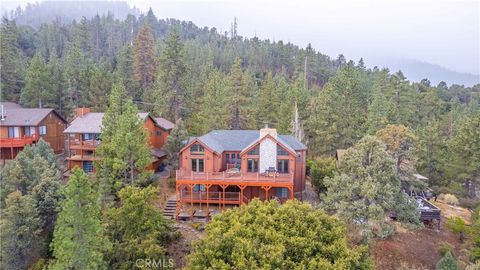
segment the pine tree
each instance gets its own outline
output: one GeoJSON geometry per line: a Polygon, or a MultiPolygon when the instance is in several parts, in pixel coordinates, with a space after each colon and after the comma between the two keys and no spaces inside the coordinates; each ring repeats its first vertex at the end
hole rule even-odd
{"type": "MultiPolygon", "coordinates": [[[[396,205],[400,203],[407,205],[411,203],[400,195],[402,193],[401,188],[400,181],[396,174],[394,161],[388,153],[385,145],[375,137],[371,136],[366,136],[351,148],[348,149],[338,167],[339,172],[335,173],[334,177],[326,177],[324,181],[327,191],[325,199],[325,206],[329,210],[337,213],[341,218],[350,223],[359,225],[362,228],[364,237],[368,238],[371,234],[374,224],[379,224],[383,226],[386,213],[394,210],[396,205]]],[[[402,216],[415,217],[416,208],[403,207],[402,216]]],[[[418,223],[418,215],[417,220],[413,219],[414,223],[418,223]]]]}
{"type": "Polygon", "coordinates": [[[21,99],[20,100],[23,105],[30,107],[36,107],[40,108],[45,107],[49,107],[53,103],[55,95],[53,92],[52,86],[50,82],[49,72],[45,64],[42,56],[37,53],[33,58],[31,63],[27,71],[26,78],[26,84],[24,89],[22,89],[21,99]]]}
{"type": "Polygon", "coordinates": [[[169,32],[164,41],[164,47],[160,54],[158,75],[157,80],[157,95],[162,96],[160,101],[157,97],[155,110],[160,114],[168,118],[173,119],[176,123],[182,116],[182,111],[184,108],[186,101],[186,90],[184,84],[184,78],[186,70],[186,66],[184,62],[184,46],[179,35],[178,31],[174,29],[173,31],[169,32]]]}
{"type": "Polygon", "coordinates": [[[229,124],[228,122],[229,112],[228,103],[226,95],[226,83],[222,73],[215,70],[208,75],[208,79],[204,86],[204,92],[197,121],[193,121],[198,123],[198,127],[192,128],[197,131],[198,134],[203,134],[216,129],[227,129],[229,124]]]}
{"type": "Polygon", "coordinates": [[[58,177],[59,172],[56,163],[52,163],[40,155],[35,152],[39,151],[32,147],[27,147],[17,155],[15,159],[1,170],[0,175],[1,180],[0,183],[0,194],[1,201],[0,205],[4,206],[4,200],[8,194],[16,190],[20,191],[24,195],[29,194],[36,185],[41,181],[42,177],[58,177]]]}
{"type": "Polygon", "coordinates": [[[105,115],[102,120],[101,143],[97,149],[97,153],[100,158],[96,164],[101,181],[102,197],[108,202],[124,184],[144,183],[149,179],[151,172],[147,171],[147,167],[151,162],[151,155],[146,131],[144,127],[144,119],[140,119],[137,109],[130,98],[126,98],[125,88],[121,82],[113,86],[108,105],[105,115]]]}
{"type": "Polygon", "coordinates": [[[32,189],[31,196],[35,202],[38,213],[42,221],[42,237],[46,244],[43,248],[45,249],[44,253],[49,255],[48,246],[53,238],[54,227],[56,222],[59,203],[63,198],[60,190],[61,186],[60,183],[61,179],[60,172],[54,175],[50,175],[48,171],[43,174],[39,183],[32,189]]]}
{"type": "MultiPolygon", "coordinates": [[[[236,58],[234,63],[231,68],[230,74],[228,80],[228,87],[227,85],[228,92],[227,96],[229,101],[228,106],[230,110],[230,115],[229,120],[231,129],[242,129],[248,127],[252,122],[253,117],[251,108],[249,107],[252,96],[251,92],[253,87],[247,75],[242,71],[240,58],[236,58]]],[[[253,126],[257,126],[255,122],[253,126]]]]}
{"type": "Polygon", "coordinates": [[[2,212],[2,218],[0,222],[1,256],[0,265],[2,269],[27,269],[28,267],[38,255],[38,248],[41,230],[42,222],[39,216],[33,199],[29,195],[23,196],[20,191],[14,191],[6,198],[6,207],[2,212]]]}
{"type": "Polygon", "coordinates": [[[108,209],[106,214],[107,218],[107,228],[112,239],[113,247],[111,254],[111,267],[114,269],[135,269],[137,260],[139,259],[152,258],[160,259],[166,252],[165,246],[169,243],[171,237],[170,232],[172,229],[167,221],[159,211],[155,203],[157,196],[157,189],[151,186],[146,188],[141,188],[128,186],[119,191],[119,207],[108,209]]]}
{"type": "Polygon", "coordinates": [[[312,138],[311,144],[313,145],[314,153],[321,154],[328,154],[339,148],[347,148],[351,146],[365,134],[366,110],[366,92],[361,82],[361,78],[358,72],[351,62],[345,67],[340,69],[336,75],[329,81],[325,87],[311,104],[309,124],[309,134],[312,138]]]}
{"type": "Polygon", "coordinates": [[[167,153],[169,163],[174,167],[172,168],[177,169],[179,165],[178,154],[179,150],[184,146],[185,142],[188,138],[188,134],[185,128],[182,120],[180,119],[175,126],[168,137],[164,148],[167,153]]]}
{"type": "Polygon", "coordinates": [[[456,261],[453,257],[452,255],[448,250],[442,258],[436,265],[436,270],[456,270],[460,269],[456,261]]]}
{"type": "Polygon", "coordinates": [[[15,22],[3,17],[0,30],[0,52],[1,50],[0,59],[1,66],[0,95],[0,100],[8,100],[17,101],[20,97],[20,92],[23,75],[21,72],[19,63],[20,55],[17,45],[17,28],[15,22]]]}
{"type": "Polygon", "coordinates": [[[112,87],[114,79],[110,69],[106,63],[102,63],[96,67],[94,67],[92,76],[90,82],[89,93],[91,94],[90,98],[93,111],[104,111],[108,100],[108,95],[112,87]]]}
{"type": "Polygon", "coordinates": [[[51,54],[49,63],[48,63],[47,67],[49,71],[49,75],[51,86],[52,93],[54,96],[54,100],[51,105],[59,114],[66,118],[72,113],[73,109],[73,104],[71,98],[68,94],[68,84],[65,72],[64,67],[55,54],[51,54]]]}
{"type": "Polygon", "coordinates": [[[124,82],[127,94],[134,100],[140,100],[142,96],[142,91],[141,91],[139,82],[135,78],[134,71],[135,73],[134,67],[134,63],[133,48],[129,45],[125,45],[119,52],[117,59],[117,77],[122,78],[123,82],[124,82]]]}
{"type": "Polygon", "coordinates": [[[276,124],[279,117],[279,108],[278,104],[280,103],[280,93],[278,93],[278,89],[275,81],[271,72],[269,72],[266,77],[262,85],[259,89],[257,109],[256,116],[262,125],[269,124],[276,124]]]}
{"type": "Polygon", "coordinates": [[[49,269],[107,269],[107,263],[105,260],[105,254],[110,250],[111,245],[102,226],[101,219],[100,207],[98,203],[98,194],[89,182],[87,176],[78,168],[74,168],[67,184],[63,189],[63,194],[66,198],[60,202],[60,211],[57,218],[52,245],[54,261],[50,265],[49,269]]]}
{"type": "Polygon", "coordinates": [[[387,146],[387,151],[392,157],[395,162],[396,170],[397,173],[401,178],[411,176],[411,174],[415,172],[415,166],[417,158],[415,153],[416,149],[417,138],[410,129],[402,125],[387,125],[386,127],[380,130],[376,133],[376,137],[382,141],[387,146]]]}
{"type": "Polygon", "coordinates": [[[480,172],[480,112],[477,114],[465,119],[454,136],[448,144],[449,156],[447,167],[447,173],[452,179],[456,179],[461,184],[465,186],[467,195],[473,198],[476,193],[476,189],[480,187],[480,179],[478,176],[480,172]]]}
{"type": "Polygon", "coordinates": [[[134,77],[136,81],[140,84],[144,91],[148,89],[152,86],[155,81],[156,72],[155,55],[155,48],[154,39],[150,30],[148,24],[143,25],[133,43],[133,57],[134,77]]]}

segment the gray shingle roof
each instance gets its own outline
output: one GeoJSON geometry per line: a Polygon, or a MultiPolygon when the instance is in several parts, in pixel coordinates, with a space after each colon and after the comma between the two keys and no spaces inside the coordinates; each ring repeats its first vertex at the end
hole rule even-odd
{"type": "MultiPolygon", "coordinates": [[[[5,106],[8,103],[4,103],[5,119],[0,121],[0,126],[36,126],[49,114],[55,110],[46,108],[23,108],[14,106],[12,105],[16,103],[11,103],[7,106],[5,106]]],[[[64,119],[60,116],[59,116],[62,120],[64,119]]]]}
{"type": "MultiPolygon", "coordinates": [[[[97,134],[101,133],[102,121],[104,113],[99,113],[91,112],[76,118],[72,121],[67,129],[65,129],[64,133],[97,133],[97,134]]],[[[148,117],[149,113],[143,112],[139,112],[138,115],[140,119],[144,120],[148,117]]]]}
{"type": "Polygon", "coordinates": [[[4,110],[15,109],[22,108],[22,106],[20,106],[20,105],[13,102],[0,102],[0,106],[4,105],[3,106],[4,110]]]}
{"type": "Polygon", "coordinates": [[[158,125],[164,129],[166,130],[170,130],[174,128],[175,124],[171,122],[166,119],[159,117],[155,118],[154,118],[158,125]]]}
{"type": "Polygon", "coordinates": [[[104,113],[93,113],[91,112],[79,117],[77,117],[72,121],[67,129],[65,129],[64,133],[95,133],[99,134],[101,130],[103,115],[104,117],[104,113]]]}
{"type": "MultiPolygon", "coordinates": [[[[221,153],[224,151],[241,151],[259,138],[260,134],[259,130],[214,130],[204,135],[197,138],[209,147],[216,152],[221,153]]],[[[283,143],[295,150],[307,150],[306,146],[300,142],[290,135],[278,135],[278,140],[283,143]]]]}

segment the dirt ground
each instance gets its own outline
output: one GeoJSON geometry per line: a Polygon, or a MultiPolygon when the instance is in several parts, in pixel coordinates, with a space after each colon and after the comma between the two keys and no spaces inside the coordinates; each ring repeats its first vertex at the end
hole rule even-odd
{"type": "MultiPolygon", "coordinates": [[[[435,265],[441,257],[438,251],[438,247],[441,242],[446,242],[453,247],[453,253],[460,265],[467,260],[468,253],[466,249],[466,244],[461,242],[458,234],[454,234],[444,227],[445,217],[442,210],[442,222],[440,231],[433,228],[425,228],[417,230],[408,230],[397,226],[397,232],[391,237],[386,240],[375,240],[370,247],[370,256],[373,260],[375,264],[375,269],[383,270],[396,269],[403,267],[403,269],[435,269],[435,265]]],[[[465,220],[470,220],[470,216],[464,215],[465,220]]],[[[463,213],[468,210],[463,209],[459,212],[463,213]]]]}

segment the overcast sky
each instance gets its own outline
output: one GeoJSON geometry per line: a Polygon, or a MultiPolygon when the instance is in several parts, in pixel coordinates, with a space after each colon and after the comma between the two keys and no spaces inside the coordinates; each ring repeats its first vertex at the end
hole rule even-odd
{"type": "MultiPolygon", "coordinates": [[[[396,61],[417,60],[439,65],[448,69],[465,73],[480,74],[480,1],[430,0],[405,1],[393,0],[219,0],[126,0],[145,13],[151,6],[158,18],[174,18],[193,22],[199,26],[215,27],[221,32],[229,30],[234,17],[238,18],[238,33],[243,36],[289,41],[303,47],[310,43],[316,50],[333,57],[341,53],[347,57],[356,61],[363,56],[367,66],[389,66],[396,61]]],[[[35,0],[0,0],[5,7],[7,2],[23,3],[31,2],[35,0]]]]}
{"type": "Polygon", "coordinates": [[[480,74],[480,1],[446,1],[442,0],[428,1],[378,1],[351,0],[353,1],[293,0],[288,1],[272,0],[144,0],[128,2],[145,12],[151,6],[158,18],[174,18],[191,21],[200,26],[214,27],[223,31],[229,30],[233,17],[238,17],[238,34],[249,37],[256,36],[263,38],[288,41],[303,46],[311,43],[316,50],[334,57],[342,53],[349,59],[357,60],[363,56],[369,66],[377,65],[382,66],[397,60],[414,59],[440,65],[449,69],[467,73],[480,74]]]}

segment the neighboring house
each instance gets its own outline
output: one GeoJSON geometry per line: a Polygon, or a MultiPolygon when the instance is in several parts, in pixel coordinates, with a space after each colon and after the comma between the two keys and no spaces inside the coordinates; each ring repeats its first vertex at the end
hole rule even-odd
{"type": "Polygon", "coordinates": [[[266,128],[259,130],[215,130],[198,138],[191,138],[187,144],[179,153],[179,169],[176,174],[176,193],[177,199],[176,218],[180,218],[197,215],[200,211],[195,214],[194,203],[206,206],[204,217],[210,216],[209,206],[214,203],[222,208],[228,205],[240,205],[248,202],[255,197],[264,200],[276,198],[282,202],[295,197],[301,199],[301,194],[305,190],[306,158],[307,147],[290,135],[278,135],[276,129],[266,128]],[[186,207],[191,208],[190,215],[182,209],[186,207]]]}
{"type": "Polygon", "coordinates": [[[1,160],[13,159],[26,145],[30,145],[36,142],[41,138],[50,144],[54,152],[58,154],[64,152],[64,141],[63,132],[66,126],[67,122],[64,118],[59,115],[55,110],[46,108],[24,108],[15,103],[9,102],[0,103],[0,138],[1,160]]]}
{"type": "MultiPolygon", "coordinates": [[[[94,161],[99,157],[96,157],[96,149],[100,142],[100,135],[104,113],[98,113],[92,112],[87,108],[79,108],[75,110],[77,116],[70,124],[68,128],[64,131],[66,135],[68,169],[69,170],[76,166],[82,168],[86,173],[94,173],[94,161]]],[[[147,131],[148,138],[152,153],[153,161],[149,168],[154,171],[158,170],[162,162],[166,157],[166,153],[161,149],[164,145],[171,128],[169,129],[162,126],[157,123],[156,119],[153,118],[147,113],[142,112],[138,114],[140,119],[144,120],[144,125],[147,131]]],[[[174,126],[171,122],[162,118],[157,118],[161,120],[163,125],[174,126]]]]}

